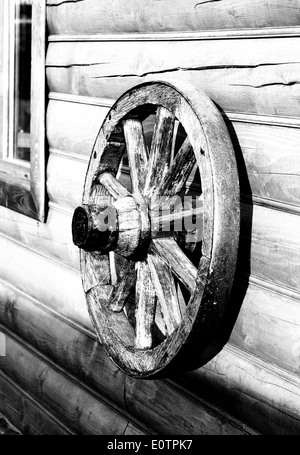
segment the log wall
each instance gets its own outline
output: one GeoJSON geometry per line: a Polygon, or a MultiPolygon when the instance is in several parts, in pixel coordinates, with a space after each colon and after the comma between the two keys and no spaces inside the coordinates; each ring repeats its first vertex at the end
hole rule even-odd
{"type": "Polygon", "coordinates": [[[300,433],[300,221],[300,139],[299,90],[300,0],[224,0],[218,1],[166,0],[158,2],[133,0],[105,2],[101,0],[65,1],[47,0],[47,21],[49,36],[46,67],[49,96],[47,107],[47,137],[49,148],[47,167],[48,218],[44,225],[0,206],[0,248],[5,261],[0,261],[0,331],[6,335],[8,356],[0,358],[0,411],[9,416],[21,430],[34,434],[289,434],[300,433]],[[206,364],[188,373],[180,373],[166,380],[143,381],[127,377],[109,360],[96,338],[86,307],[79,271],[78,249],[73,246],[71,238],[71,219],[74,208],[80,204],[88,161],[96,135],[109,108],[123,91],[141,82],[156,79],[173,82],[184,81],[194,84],[210,96],[221,110],[229,130],[237,155],[242,191],[242,216],[241,239],[237,275],[230,305],[219,339],[215,340],[215,353],[206,364]]]}

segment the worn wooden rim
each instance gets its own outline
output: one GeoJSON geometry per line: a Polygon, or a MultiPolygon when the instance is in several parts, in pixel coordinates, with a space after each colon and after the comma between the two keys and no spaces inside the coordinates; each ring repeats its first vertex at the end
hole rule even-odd
{"type": "MultiPolygon", "coordinates": [[[[120,128],[128,120],[135,120],[139,107],[147,105],[162,107],[172,114],[183,126],[194,152],[200,173],[204,206],[203,219],[202,254],[198,268],[191,272],[195,284],[183,318],[173,332],[163,341],[153,348],[137,349],[130,333],[129,323],[123,312],[114,312],[109,310],[112,288],[109,273],[109,256],[80,250],[82,279],[89,312],[99,339],[108,354],[117,365],[128,374],[138,377],[148,377],[160,371],[173,361],[186,342],[198,344],[199,338],[209,336],[219,323],[229,296],[235,271],[239,234],[239,186],[237,169],[234,152],[226,126],[221,115],[216,107],[204,93],[192,87],[180,84],[175,86],[165,82],[157,81],[139,85],[125,92],[111,108],[101,127],[94,145],[86,176],[83,197],[83,205],[88,206],[95,204],[95,194],[103,193],[108,194],[99,181],[99,177],[104,173],[116,176],[125,147],[120,128]]],[[[150,250],[159,254],[160,240],[152,240],[150,250]]]]}

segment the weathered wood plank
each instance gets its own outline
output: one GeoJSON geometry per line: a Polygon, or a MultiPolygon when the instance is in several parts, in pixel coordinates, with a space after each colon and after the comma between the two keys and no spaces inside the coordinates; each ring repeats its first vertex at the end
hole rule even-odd
{"type": "Polygon", "coordinates": [[[274,291],[269,288],[263,287],[265,283],[258,280],[254,283],[252,279],[243,302],[237,319],[230,337],[230,343],[253,355],[257,356],[279,367],[287,370],[294,374],[299,376],[300,372],[299,356],[300,350],[300,319],[299,304],[300,296],[289,297],[284,294],[284,290],[278,288],[274,291]]]}
{"type": "Polygon", "coordinates": [[[197,271],[197,269],[191,262],[178,245],[175,239],[167,238],[158,239],[153,239],[151,248],[171,269],[172,271],[177,277],[187,288],[191,293],[195,290],[197,271]]]}
{"type": "Polygon", "coordinates": [[[299,291],[300,287],[299,283],[300,263],[300,217],[292,214],[259,206],[253,206],[253,211],[250,206],[244,205],[242,209],[242,220],[243,225],[242,230],[242,237],[240,242],[241,252],[240,257],[242,262],[238,265],[238,269],[262,279],[286,288],[299,291]],[[251,253],[248,252],[251,244],[251,253]]]}
{"type": "MultiPolygon", "coordinates": [[[[299,183],[300,167],[300,156],[298,152],[298,144],[300,140],[300,129],[232,121],[226,121],[230,134],[239,159],[239,165],[241,172],[241,181],[243,193],[300,206],[300,187],[299,183]]],[[[70,159],[74,159],[72,154],[80,151],[87,156],[91,153],[92,147],[101,122],[95,121],[98,117],[96,113],[98,108],[101,117],[102,108],[95,106],[88,106],[74,103],[50,101],[51,110],[48,114],[49,125],[54,121],[58,128],[51,129],[48,139],[51,146],[69,154],[70,159]],[[95,137],[91,137],[91,132],[81,127],[80,122],[85,115],[94,119],[94,127],[95,137]],[[72,140],[73,128],[76,128],[78,144],[72,140]]],[[[77,204],[82,190],[87,162],[74,163],[74,169],[64,177],[60,171],[65,166],[69,167],[68,156],[63,154],[57,155],[53,150],[48,167],[48,190],[52,193],[52,184],[58,185],[68,179],[64,187],[68,194],[64,199],[68,207],[76,194],[76,202],[72,203],[72,209],[77,204]],[[72,185],[71,180],[73,172],[78,185],[68,192],[68,188],[72,185]],[[53,177],[59,172],[57,179],[53,177]],[[56,158],[59,162],[55,163],[56,158]]]]}
{"type": "Polygon", "coordinates": [[[144,194],[148,197],[152,196],[159,183],[164,177],[167,171],[171,157],[173,134],[174,130],[175,118],[173,114],[165,108],[160,105],[157,110],[155,123],[149,157],[148,170],[145,183],[144,194]]]}
{"type": "Polygon", "coordinates": [[[147,349],[152,347],[152,330],[154,322],[156,301],[155,295],[148,262],[143,262],[141,261],[137,263],[136,299],[136,310],[135,314],[136,324],[136,328],[135,347],[138,349],[147,349]]]}
{"type": "Polygon", "coordinates": [[[128,298],[134,287],[136,279],[135,267],[135,263],[132,261],[127,261],[123,266],[120,272],[120,275],[115,285],[114,291],[111,299],[108,305],[108,307],[111,311],[118,312],[122,311],[128,298]]]}
{"type": "Polygon", "coordinates": [[[272,435],[294,435],[299,434],[300,428],[300,385],[298,376],[288,374],[284,371],[264,362],[253,356],[251,357],[232,347],[224,347],[222,351],[212,360],[201,368],[176,377],[176,382],[180,382],[183,386],[196,394],[223,408],[261,434],[272,435]],[[246,389],[247,393],[240,393],[246,389]]]}
{"type": "Polygon", "coordinates": [[[230,422],[227,416],[206,403],[191,398],[187,400],[176,388],[171,387],[163,381],[137,381],[127,376],[126,381],[127,401],[129,409],[137,415],[142,416],[147,413],[151,421],[152,428],[161,433],[167,435],[234,435],[251,434],[251,430],[246,427],[242,428],[233,418],[230,422]],[[177,412],[179,408],[182,412],[177,412]]]}
{"type": "MultiPolygon", "coordinates": [[[[245,163],[250,189],[253,196],[268,198],[289,204],[300,206],[300,158],[298,145],[300,138],[300,129],[296,128],[289,128],[233,122],[232,129],[231,128],[233,142],[237,150],[241,149],[245,163]]],[[[247,188],[244,188],[244,192],[247,192],[247,188]]]]}
{"type": "Polygon", "coordinates": [[[220,2],[208,1],[187,0],[183,2],[179,0],[169,0],[162,2],[149,2],[145,5],[136,0],[130,0],[125,3],[121,0],[115,0],[112,5],[94,0],[86,0],[82,2],[62,2],[58,0],[47,0],[48,9],[47,16],[50,33],[61,34],[81,34],[114,33],[153,32],[208,30],[272,27],[295,26],[300,25],[299,6],[299,0],[286,0],[279,2],[275,0],[267,0],[263,2],[259,0],[224,0],[220,2]]]}
{"type": "Polygon", "coordinates": [[[180,323],[182,319],[182,316],[178,300],[174,278],[170,269],[158,256],[152,255],[148,255],[148,262],[151,274],[152,282],[157,296],[159,300],[160,307],[164,322],[166,326],[167,334],[171,334],[180,323]]]}
{"type": "Polygon", "coordinates": [[[7,342],[7,356],[0,358],[0,366],[4,373],[10,377],[14,377],[17,384],[38,399],[41,404],[47,408],[50,408],[54,415],[64,422],[78,434],[113,435],[122,435],[126,431],[129,421],[111,406],[102,401],[79,383],[74,383],[71,376],[57,367],[51,362],[31,349],[23,345],[20,340],[16,340],[12,336],[7,334],[6,338],[7,342]]]}
{"type": "Polygon", "coordinates": [[[138,194],[142,194],[145,184],[145,180],[148,160],[147,153],[142,123],[137,120],[133,119],[127,119],[123,124],[130,170],[131,179],[132,181],[133,193],[138,194]]]}
{"type": "Polygon", "coordinates": [[[34,399],[18,386],[11,379],[1,372],[0,373],[0,411],[8,417],[11,422],[20,430],[23,435],[68,435],[76,434],[61,422],[53,416],[34,399]]]}
{"type": "Polygon", "coordinates": [[[299,117],[299,70],[300,64],[298,52],[299,38],[274,38],[274,39],[200,41],[184,42],[128,42],[50,43],[47,56],[47,65],[48,83],[51,91],[88,96],[116,99],[126,90],[141,82],[152,80],[164,80],[170,82],[184,82],[201,89],[226,112],[234,112],[299,117]]]}
{"type": "Polygon", "coordinates": [[[158,187],[156,188],[155,195],[162,196],[160,195],[173,197],[180,192],[184,186],[196,162],[196,159],[192,147],[188,138],[187,138],[173,160],[165,176],[159,183],[158,187]]]}
{"type": "Polygon", "coordinates": [[[130,194],[128,190],[111,174],[107,172],[105,172],[99,176],[99,181],[106,189],[115,200],[126,197],[130,194]]]}

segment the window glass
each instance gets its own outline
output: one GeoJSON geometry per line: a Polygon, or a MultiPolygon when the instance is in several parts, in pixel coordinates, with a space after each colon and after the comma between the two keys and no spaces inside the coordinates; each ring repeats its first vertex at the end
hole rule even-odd
{"type": "Polygon", "coordinates": [[[32,1],[28,0],[18,0],[15,5],[14,30],[14,57],[15,55],[14,76],[14,145],[13,158],[28,161],[30,161],[30,130],[31,108],[30,98],[31,96],[31,41],[32,19],[32,1]]]}

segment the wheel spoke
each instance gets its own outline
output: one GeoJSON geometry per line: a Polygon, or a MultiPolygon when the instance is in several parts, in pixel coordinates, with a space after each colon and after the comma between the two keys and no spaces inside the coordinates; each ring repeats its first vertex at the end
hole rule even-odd
{"type": "Polygon", "coordinates": [[[109,260],[108,255],[103,255],[98,252],[86,252],[83,250],[81,250],[80,255],[80,259],[82,274],[83,290],[87,292],[92,289],[99,285],[105,285],[110,284],[110,271],[109,260]]]}
{"type": "Polygon", "coordinates": [[[121,271],[119,279],[118,279],[113,292],[112,297],[108,306],[109,310],[116,312],[121,312],[125,305],[126,301],[130,294],[135,284],[135,263],[132,261],[127,261],[124,265],[121,271]]]}
{"type": "Polygon", "coordinates": [[[173,275],[169,267],[156,255],[148,254],[148,261],[152,279],[156,293],[160,303],[161,310],[168,334],[171,334],[180,323],[182,318],[173,275]]]}
{"type": "Polygon", "coordinates": [[[179,193],[182,189],[188,178],[195,164],[196,160],[192,147],[188,138],[186,139],[178,152],[175,157],[168,171],[164,177],[159,184],[155,192],[155,196],[174,196],[179,193]]]}
{"type": "Polygon", "coordinates": [[[148,159],[142,125],[140,121],[133,119],[129,119],[123,122],[124,132],[127,149],[133,192],[135,194],[142,194],[144,189],[148,159]]]}
{"type": "Polygon", "coordinates": [[[152,328],[154,323],[155,311],[155,294],[151,278],[150,270],[147,262],[137,262],[137,267],[136,301],[136,332],[135,345],[137,349],[149,349],[152,345],[152,328]]]}
{"type": "Polygon", "coordinates": [[[127,196],[130,195],[129,191],[111,174],[107,172],[105,172],[99,176],[99,181],[106,189],[112,197],[116,200],[127,196]]]}
{"type": "MultiPolygon", "coordinates": [[[[177,232],[188,231],[194,232],[196,229],[198,233],[198,237],[202,236],[203,226],[203,217],[204,209],[201,201],[199,199],[200,203],[196,208],[192,208],[185,210],[178,210],[168,214],[168,207],[164,207],[166,213],[160,214],[158,207],[154,210],[151,209],[151,225],[153,230],[152,234],[154,237],[160,235],[159,232],[177,232]]],[[[171,211],[171,207],[169,205],[169,212],[171,211]]]]}
{"type": "Polygon", "coordinates": [[[163,107],[159,107],[157,111],[156,119],[151,146],[149,161],[149,167],[146,179],[144,194],[150,197],[152,195],[167,171],[171,155],[174,126],[175,118],[173,114],[163,107]]]}
{"type": "Polygon", "coordinates": [[[188,288],[190,292],[193,292],[195,289],[197,273],[197,269],[187,257],[178,245],[176,241],[172,238],[157,238],[152,240],[151,246],[153,251],[158,254],[163,261],[171,268],[173,272],[182,283],[188,288]]]}

